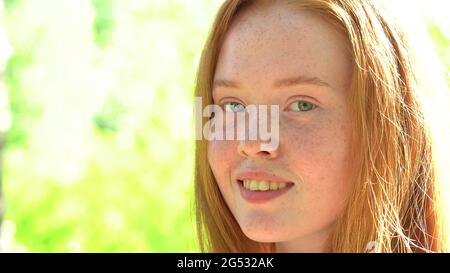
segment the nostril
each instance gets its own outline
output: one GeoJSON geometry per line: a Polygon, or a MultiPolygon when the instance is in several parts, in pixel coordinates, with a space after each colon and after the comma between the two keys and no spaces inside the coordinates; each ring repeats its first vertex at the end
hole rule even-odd
{"type": "Polygon", "coordinates": [[[240,141],[237,148],[238,149],[238,153],[240,156],[247,157],[259,157],[267,159],[271,159],[277,157],[279,152],[278,149],[272,151],[263,147],[261,143],[258,141],[240,141]]]}
{"type": "Polygon", "coordinates": [[[260,154],[264,156],[268,156],[271,154],[267,151],[259,151],[260,154]]]}

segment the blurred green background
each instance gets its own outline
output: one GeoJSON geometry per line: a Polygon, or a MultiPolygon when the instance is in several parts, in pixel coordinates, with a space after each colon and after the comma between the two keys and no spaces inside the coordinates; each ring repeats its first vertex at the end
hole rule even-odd
{"type": "MultiPolygon", "coordinates": [[[[193,154],[193,143],[182,138],[191,132],[191,99],[198,58],[209,27],[221,0],[4,0],[0,8],[0,131],[10,130],[2,147],[3,161],[3,189],[5,212],[0,242],[2,251],[54,252],[186,252],[198,251],[193,220],[192,180],[193,154]]],[[[444,13],[450,9],[445,1],[427,1],[427,8],[421,9],[443,62],[450,68],[450,22],[444,13]]]]}

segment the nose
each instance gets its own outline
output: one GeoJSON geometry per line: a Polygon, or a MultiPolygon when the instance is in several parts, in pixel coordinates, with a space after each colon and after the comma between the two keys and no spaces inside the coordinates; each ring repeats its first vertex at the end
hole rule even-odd
{"type": "Polygon", "coordinates": [[[274,159],[278,157],[279,155],[279,149],[278,147],[274,149],[264,149],[264,145],[260,145],[263,143],[261,141],[255,140],[240,140],[238,146],[238,154],[243,157],[252,158],[257,159],[255,158],[266,159],[274,159]]]}

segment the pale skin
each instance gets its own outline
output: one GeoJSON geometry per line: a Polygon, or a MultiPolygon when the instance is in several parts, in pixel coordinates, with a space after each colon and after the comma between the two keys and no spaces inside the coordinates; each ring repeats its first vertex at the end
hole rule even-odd
{"type": "Polygon", "coordinates": [[[259,141],[210,141],[208,148],[208,160],[223,197],[245,235],[255,241],[276,243],[277,252],[329,252],[329,239],[350,188],[350,147],[351,141],[350,116],[347,109],[347,101],[352,73],[352,62],[345,36],[323,18],[305,11],[295,10],[282,4],[276,4],[267,8],[253,7],[240,13],[227,33],[218,61],[214,80],[220,83],[225,81],[229,84],[218,84],[213,90],[214,103],[223,106],[231,102],[247,105],[253,104],[280,105],[279,144],[276,150],[262,151],[259,141]],[[250,169],[265,171],[293,182],[292,190],[268,202],[256,204],[247,202],[240,194],[236,178],[237,173],[250,169]],[[273,86],[285,78],[297,78],[301,81],[283,85],[273,86]]]}

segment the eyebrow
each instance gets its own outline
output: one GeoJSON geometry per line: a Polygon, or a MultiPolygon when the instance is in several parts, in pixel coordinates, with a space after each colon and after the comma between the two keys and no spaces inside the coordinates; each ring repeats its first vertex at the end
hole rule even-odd
{"type": "MultiPolygon", "coordinates": [[[[312,77],[301,75],[299,75],[299,76],[281,79],[274,82],[273,86],[274,88],[289,87],[302,84],[307,84],[320,86],[327,87],[331,87],[331,85],[325,81],[317,77],[312,77]]],[[[237,89],[240,85],[237,83],[230,80],[224,79],[215,79],[213,85],[213,89],[220,87],[236,88],[237,89]]]]}

